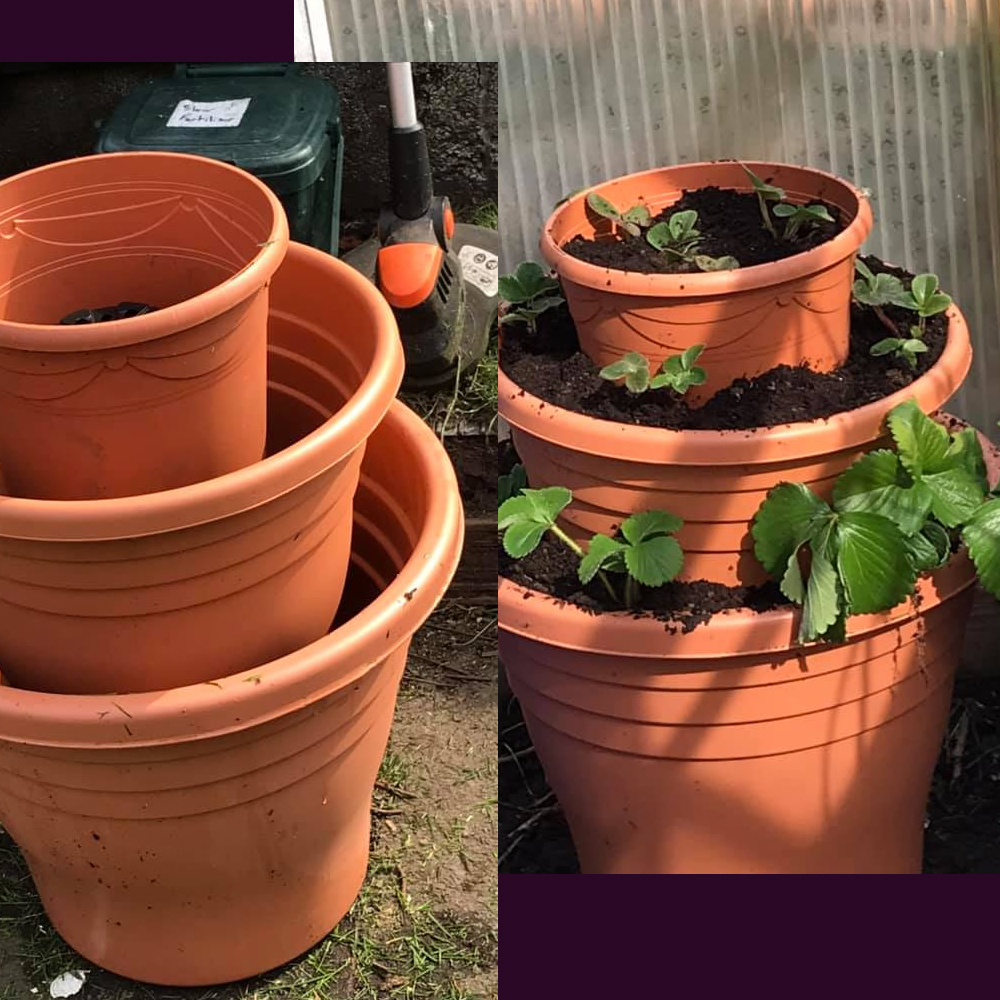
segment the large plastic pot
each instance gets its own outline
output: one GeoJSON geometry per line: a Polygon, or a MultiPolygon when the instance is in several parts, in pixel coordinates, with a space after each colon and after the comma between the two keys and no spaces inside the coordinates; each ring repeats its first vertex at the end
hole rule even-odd
{"type": "Polygon", "coordinates": [[[265,185],[246,172],[212,159],[176,154],[142,152],[83,157],[40,168],[0,181],[0,465],[6,494],[47,499],[87,499],[123,496],[175,488],[214,477],[260,461],[265,439],[267,286],[288,250],[288,223],[279,201],[265,185]],[[154,312],[132,318],[79,326],[58,325],[63,318],[82,309],[117,305],[125,301],[155,306],[154,312]]]}
{"type": "MultiPolygon", "coordinates": [[[[88,960],[130,978],[171,985],[202,985],[241,979],[289,961],[327,934],[351,905],[364,878],[368,853],[371,793],[386,743],[410,638],[443,596],[457,564],[462,542],[462,507],[450,461],[430,429],[400,404],[395,404],[370,441],[358,490],[351,575],[340,624],[326,636],[280,659],[214,683],[119,697],[49,695],[0,686],[0,821],[24,852],[46,910],[61,935],[88,960]]],[[[272,422],[281,436],[298,437],[317,417],[287,395],[271,395],[272,422]]]]}
{"type": "Polygon", "coordinates": [[[498,379],[500,413],[510,425],[515,445],[533,487],[562,485],[574,491],[573,503],[562,515],[563,526],[577,539],[588,539],[595,533],[613,532],[629,514],[650,509],[666,509],[685,519],[678,537],[686,553],[682,579],[706,579],[730,585],[760,583],[765,575],[752,553],[749,523],[769,490],[782,481],[803,482],[828,499],[836,477],[864,453],[886,444],[885,415],[897,404],[914,397],[925,412],[933,412],[945,404],[961,384],[972,362],[969,335],[962,313],[954,306],[948,313],[949,333],[945,350],[936,364],[908,387],[871,404],[819,420],[751,430],[717,431],[675,431],[606,421],[559,408],[525,392],[501,370],[498,379]]]}
{"type": "Polygon", "coordinates": [[[575,237],[611,237],[613,224],[587,211],[586,195],[596,192],[623,210],[640,201],[647,205],[654,216],[680,199],[684,190],[712,186],[748,191],[753,188],[742,166],[734,161],[715,161],[654,169],[613,179],[571,197],[554,210],[543,228],[540,247],[544,259],[558,272],[579,336],[581,348],[600,367],[636,350],[658,367],[664,358],[699,343],[706,347],[699,362],[709,375],[706,383],[687,392],[691,402],[703,402],[739,377],[757,375],[780,364],[807,365],[817,371],[830,371],[845,361],[849,347],[849,313],[855,254],[872,228],[872,213],[867,199],[856,187],[833,175],[809,168],[764,162],[747,162],[752,171],[786,190],[787,200],[799,204],[819,199],[837,208],[846,226],[840,234],[820,246],[779,261],[722,272],[685,274],[646,274],[616,270],[588,263],[566,253],[561,247],[575,237]]]}
{"type": "Polygon", "coordinates": [[[389,408],[403,376],[403,356],[392,312],[374,287],[348,265],[316,250],[295,244],[274,278],[271,294],[270,357],[271,403],[311,415],[299,436],[287,437],[287,421],[271,421],[271,456],[249,467],[184,488],[142,496],[94,501],[48,501],[0,498],[0,664],[11,683],[41,691],[91,693],[157,690],[221,677],[289,653],[324,634],[337,610],[349,559],[352,503],[365,442],[389,408]]]}

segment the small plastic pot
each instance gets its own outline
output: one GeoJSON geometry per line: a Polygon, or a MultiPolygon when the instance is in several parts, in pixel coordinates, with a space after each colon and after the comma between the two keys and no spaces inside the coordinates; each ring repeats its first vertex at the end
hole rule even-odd
{"type": "Polygon", "coordinates": [[[543,228],[540,245],[542,256],[558,273],[579,335],[581,348],[598,366],[608,365],[630,351],[640,352],[654,365],[694,344],[706,345],[700,363],[709,375],[706,383],[687,392],[692,403],[703,402],[739,377],[757,375],[778,365],[807,365],[817,371],[830,371],[844,362],[849,350],[849,313],[855,254],[872,228],[872,213],[867,199],[856,187],[831,174],[808,168],[765,162],[746,163],[756,174],[785,189],[788,201],[800,204],[819,199],[838,209],[846,227],[835,238],[815,248],[780,261],[721,272],[685,274],[643,274],[600,267],[568,255],[561,247],[575,237],[611,237],[613,224],[587,211],[586,196],[596,192],[622,209],[644,201],[654,216],[680,199],[684,191],[708,186],[753,191],[742,165],[734,161],[716,161],[654,169],[617,178],[573,196],[554,210],[543,228]]]}
{"type": "Polygon", "coordinates": [[[92,499],[133,495],[180,487],[246,467],[262,458],[265,437],[267,286],[288,250],[288,223],[279,201],[263,183],[244,171],[212,159],[172,153],[137,152],[84,157],[46,166],[0,181],[0,467],[6,494],[41,499],[92,499]],[[61,320],[84,309],[116,305],[124,301],[148,304],[154,311],[132,318],[75,326],[60,325],[61,320]]]}
{"type": "MultiPolygon", "coordinates": [[[[450,461],[434,435],[418,417],[397,402],[373,436],[365,457],[355,511],[355,542],[347,594],[337,627],[328,635],[278,660],[214,683],[119,697],[50,695],[0,686],[0,822],[22,848],[48,915],[66,941],[93,963],[134,979],[180,987],[241,980],[291,960],[326,935],[348,910],[363,881],[368,856],[371,794],[385,748],[410,638],[441,599],[455,570],[462,545],[462,507],[450,461]]],[[[298,434],[296,411],[276,405],[286,434],[298,434]]]]}
{"type": "Polygon", "coordinates": [[[271,405],[279,408],[269,432],[271,456],[251,466],[205,482],[155,494],[96,501],[48,501],[0,498],[0,664],[10,683],[40,691],[86,693],[150,691],[213,680],[289,653],[324,634],[336,612],[349,559],[353,498],[366,440],[385,415],[401,382],[404,360],[392,311],[374,287],[348,265],[317,250],[294,244],[274,279],[271,294],[270,355],[271,405]]]}
{"type": "Polygon", "coordinates": [[[968,331],[962,314],[955,306],[948,312],[949,332],[945,349],[937,363],[908,387],[869,405],[818,420],[752,430],[678,431],[616,423],[564,410],[524,392],[501,370],[498,377],[499,404],[532,487],[559,485],[573,490],[574,501],[561,518],[566,529],[580,541],[597,533],[613,533],[625,518],[638,511],[663,508],[683,518],[685,523],[678,536],[686,554],[681,579],[705,579],[729,585],[761,583],[765,574],[753,555],[749,524],[768,491],[782,481],[803,482],[828,499],[836,477],[864,453],[886,444],[885,416],[895,405],[914,397],[925,412],[935,412],[955,393],[969,370],[972,354],[968,331]]]}

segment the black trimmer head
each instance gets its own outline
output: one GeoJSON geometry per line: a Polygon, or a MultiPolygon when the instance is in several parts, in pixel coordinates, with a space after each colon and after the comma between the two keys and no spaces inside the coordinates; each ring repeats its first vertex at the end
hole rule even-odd
{"type": "Polygon", "coordinates": [[[405,388],[413,390],[432,389],[449,384],[483,358],[497,313],[499,236],[494,229],[456,223],[447,197],[434,196],[425,131],[416,118],[409,62],[389,65],[390,101],[393,122],[390,133],[391,202],[381,209],[377,234],[343,259],[375,282],[391,306],[398,322],[406,360],[405,388]]]}

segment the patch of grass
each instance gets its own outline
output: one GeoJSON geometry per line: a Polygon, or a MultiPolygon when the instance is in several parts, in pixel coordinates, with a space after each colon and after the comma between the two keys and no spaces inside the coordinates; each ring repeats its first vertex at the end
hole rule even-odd
{"type": "Polygon", "coordinates": [[[482,226],[496,230],[498,227],[498,205],[494,202],[488,202],[473,209],[467,213],[463,213],[463,217],[462,221],[467,221],[472,224],[482,226]]]}

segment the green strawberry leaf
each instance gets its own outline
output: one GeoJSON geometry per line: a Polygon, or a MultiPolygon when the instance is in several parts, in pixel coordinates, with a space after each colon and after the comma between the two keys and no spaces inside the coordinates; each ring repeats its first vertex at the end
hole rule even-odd
{"type": "Polygon", "coordinates": [[[820,553],[814,551],[803,606],[799,637],[801,641],[810,642],[820,638],[838,621],[842,614],[840,588],[836,570],[833,563],[820,553]]]}
{"type": "Polygon", "coordinates": [[[784,577],[789,561],[802,543],[812,538],[833,516],[830,507],[800,483],[782,483],[772,489],[754,516],[751,529],[756,557],[771,577],[779,581],[784,577]]]}
{"type": "Polygon", "coordinates": [[[628,209],[622,216],[623,222],[630,223],[642,227],[648,226],[651,220],[651,216],[649,208],[642,204],[637,204],[628,209]]]}
{"type": "Polygon", "coordinates": [[[959,467],[966,469],[980,485],[985,493],[989,488],[986,466],[981,443],[978,433],[972,427],[966,427],[952,435],[952,441],[945,459],[946,468],[959,467]]]}
{"type": "Polygon", "coordinates": [[[705,344],[695,344],[684,350],[679,357],[681,368],[689,371],[705,349],[705,344]]]}
{"type": "Polygon", "coordinates": [[[596,535],[591,539],[586,553],[580,561],[578,569],[578,576],[582,584],[587,584],[596,576],[597,572],[603,569],[614,571],[625,571],[624,554],[625,546],[619,542],[605,535],[596,535]]]}
{"type": "Polygon", "coordinates": [[[903,341],[899,338],[888,337],[881,340],[874,344],[870,349],[870,355],[875,357],[887,355],[896,352],[901,348],[903,341]]]}
{"type": "Polygon", "coordinates": [[[527,485],[526,472],[523,465],[519,463],[513,467],[509,473],[498,476],[498,501],[501,503],[520,494],[527,485]]]}
{"type": "Polygon", "coordinates": [[[531,553],[537,546],[548,529],[548,525],[527,521],[519,521],[508,526],[503,535],[503,545],[506,552],[514,558],[521,558],[531,553]]]}
{"type": "Polygon", "coordinates": [[[509,499],[502,504],[498,512],[498,529],[503,530],[516,523],[533,523],[542,524],[547,528],[554,524],[559,514],[572,500],[572,492],[563,487],[547,487],[539,489],[524,489],[520,495],[509,499]]]}
{"type": "Polygon", "coordinates": [[[966,522],[982,504],[985,498],[985,492],[976,477],[963,466],[939,472],[923,474],[920,481],[930,492],[932,499],[931,510],[935,517],[945,526],[954,528],[966,522]]]}
{"type": "Polygon", "coordinates": [[[587,205],[598,215],[617,222],[621,220],[621,216],[617,208],[609,201],[595,192],[591,192],[586,198],[587,205]]]}
{"type": "Polygon", "coordinates": [[[667,222],[659,222],[648,230],[646,234],[646,238],[648,243],[658,250],[663,251],[669,248],[673,244],[673,239],[667,222]]]}
{"type": "Polygon", "coordinates": [[[738,260],[734,257],[730,255],[726,255],[716,258],[710,256],[697,254],[693,257],[694,262],[699,269],[704,272],[711,272],[732,270],[739,269],[740,265],[738,260]]]}
{"type": "Polygon", "coordinates": [[[835,509],[840,512],[859,511],[881,515],[894,522],[906,536],[910,536],[918,532],[924,523],[931,508],[932,496],[928,489],[913,481],[902,467],[896,453],[881,448],[861,457],[839,476],[834,485],[833,497],[835,509]]]}
{"type": "Polygon", "coordinates": [[[903,465],[912,475],[918,476],[925,471],[938,471],[942,469],[951,444],[947,431],[924,413],[913,399],[896,406],[888,415],[887,422],[903,465]]]}
{"type": "Polygon", "coordinates": [[[625,551],[625,561],[629,574],[641,584],[651,587],[660,586],[676,577],[683,565],[683,552],[676,539],[668,535],[658,535],[627,547],[625,551]]]}
{"type": "Polygon", "coordinates": [[[651,510],[632,515],[623,522],[620,529],[622,535],[631,545],[637,545],[644,541],[657,536],[676,533],[683,525],[683,520],[675,515],[666,511],[656,510],[651,510]]]}
{"type": "Polygon", "coordinates": [[[1000,600],[1000,499],[992,499],[979,508],[962,530],[962,537],[977,571],[979,579],[985,589],[995,598],[1000,600]]]}
{"type": "Polygon", "coordinates": [[[913,591],[916,575],[905,538],[896,525],[881,516],[866,512],[845,512],[838,515],[836,530],[837,568],[844,590],[846,609],[851,614],[878,612],[893,608],[913,591]]]}

